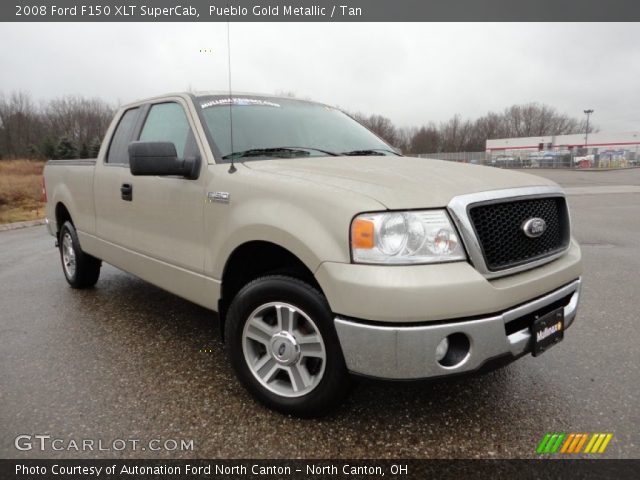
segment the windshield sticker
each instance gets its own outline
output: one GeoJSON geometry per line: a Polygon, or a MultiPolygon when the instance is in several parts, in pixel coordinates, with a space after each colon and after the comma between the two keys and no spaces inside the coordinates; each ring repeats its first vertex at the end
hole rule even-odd
{"type": "Polygon", "coordinates": [[[281,105],[276,103],[265,100],[259,99],[246,98],[236,97],[230,98],[223,98],[209,101],[201,104],[201,108],[203,109],[215,106],[227,106],[231,104],[238,106],[260,106],[281,107],[281,105]]]}

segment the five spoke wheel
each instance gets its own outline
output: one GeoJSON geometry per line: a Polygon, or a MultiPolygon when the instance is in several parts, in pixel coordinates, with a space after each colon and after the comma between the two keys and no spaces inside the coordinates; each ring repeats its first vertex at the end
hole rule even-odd
{"type": "Polygon", "coordinates": [[[71,235],[67,230],[63,235],[62,240],[61,250],[63,267],[68,278],[73,278],[75,274],[76,266],[76,256],[71,235]]]}
{"type": "Polygon", "coordinates": [[[245,324],[242,337],[242,346],[245,359],[252,373],[262,386],[276,394],[287,397],[296,397],[308,394],[320,383],[324,373],[326,362],[326,350],[320,331],[311,318],[300,309],[290,304],[279,302],[270,302],[259,307],[252,312],[245,324]]]}

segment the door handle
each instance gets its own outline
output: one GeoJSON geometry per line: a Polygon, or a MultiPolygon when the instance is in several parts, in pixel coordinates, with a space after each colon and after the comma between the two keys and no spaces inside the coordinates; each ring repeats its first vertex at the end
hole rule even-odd
{"type": "Polygon", "coordinates": [[[121,193],[121,198],[126,201],[132,201],[132,196],[133,188],[132,184],[124,183],[122,185],[120,189],[121,193]]]}

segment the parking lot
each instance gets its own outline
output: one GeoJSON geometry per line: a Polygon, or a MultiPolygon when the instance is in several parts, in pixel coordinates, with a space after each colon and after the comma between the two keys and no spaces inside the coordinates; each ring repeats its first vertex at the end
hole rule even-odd
{"type": "Polygon", "coordinates": [[[505,368],[482,376],[426,383],[358,382],[347,402],[330,416],[317,420],[302,420],[279,415],[257,404],[235,380],[217,333],[217,319],[212,313],[106,265],[96,288],[82,292],[70,289],[64,280],[52,239],[41,226],[0,233],[0,457],[9,458],[187,458],[438,458],[461,457],[506,458],[534,457],[537,444],[546,432],[611,432],[615,435],[603,456],[614,458],[640,458],[640,319],[640,169],[605,172],[577,171],[535,171],[568,187],[574,234],[582,245],[585,266],[583,295],[578,317],[562,343],[538,358],[528,356],[505,368]],[[13,441],[19,434],[50,434],[52,438],[101,440],[109,447],[114,439],[161,440],[193,440],[193,450],[108,450],[78,453],[74,449],[17,451],[13,441]]]}

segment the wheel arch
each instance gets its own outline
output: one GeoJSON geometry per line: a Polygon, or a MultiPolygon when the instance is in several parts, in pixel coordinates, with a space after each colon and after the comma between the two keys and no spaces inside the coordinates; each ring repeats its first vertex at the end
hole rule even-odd
{"type": "Polygon", "coordinates": [[[226,311],[236,294],[248,283],[262,276],[279,274],[289,276],[308,283],[318,290],[322,294],[324,294],[311,269],[294,253],[288,249],[271,241],[259,240],[251,240],[238,245],[230,254],[224,266],[221,279],[220,298],[218,304],[218,312],[220,320],[220,330],[223,337],[226,311]]]}
{"type": "Polygon", "coordinates": [[[56,237],[58,237],[60,229],[65,222],[69,221],[74,225],[73,219],[68,209],[65,204],[61,201],[56,203],[55,210],[56,232],[56,237]]]}

